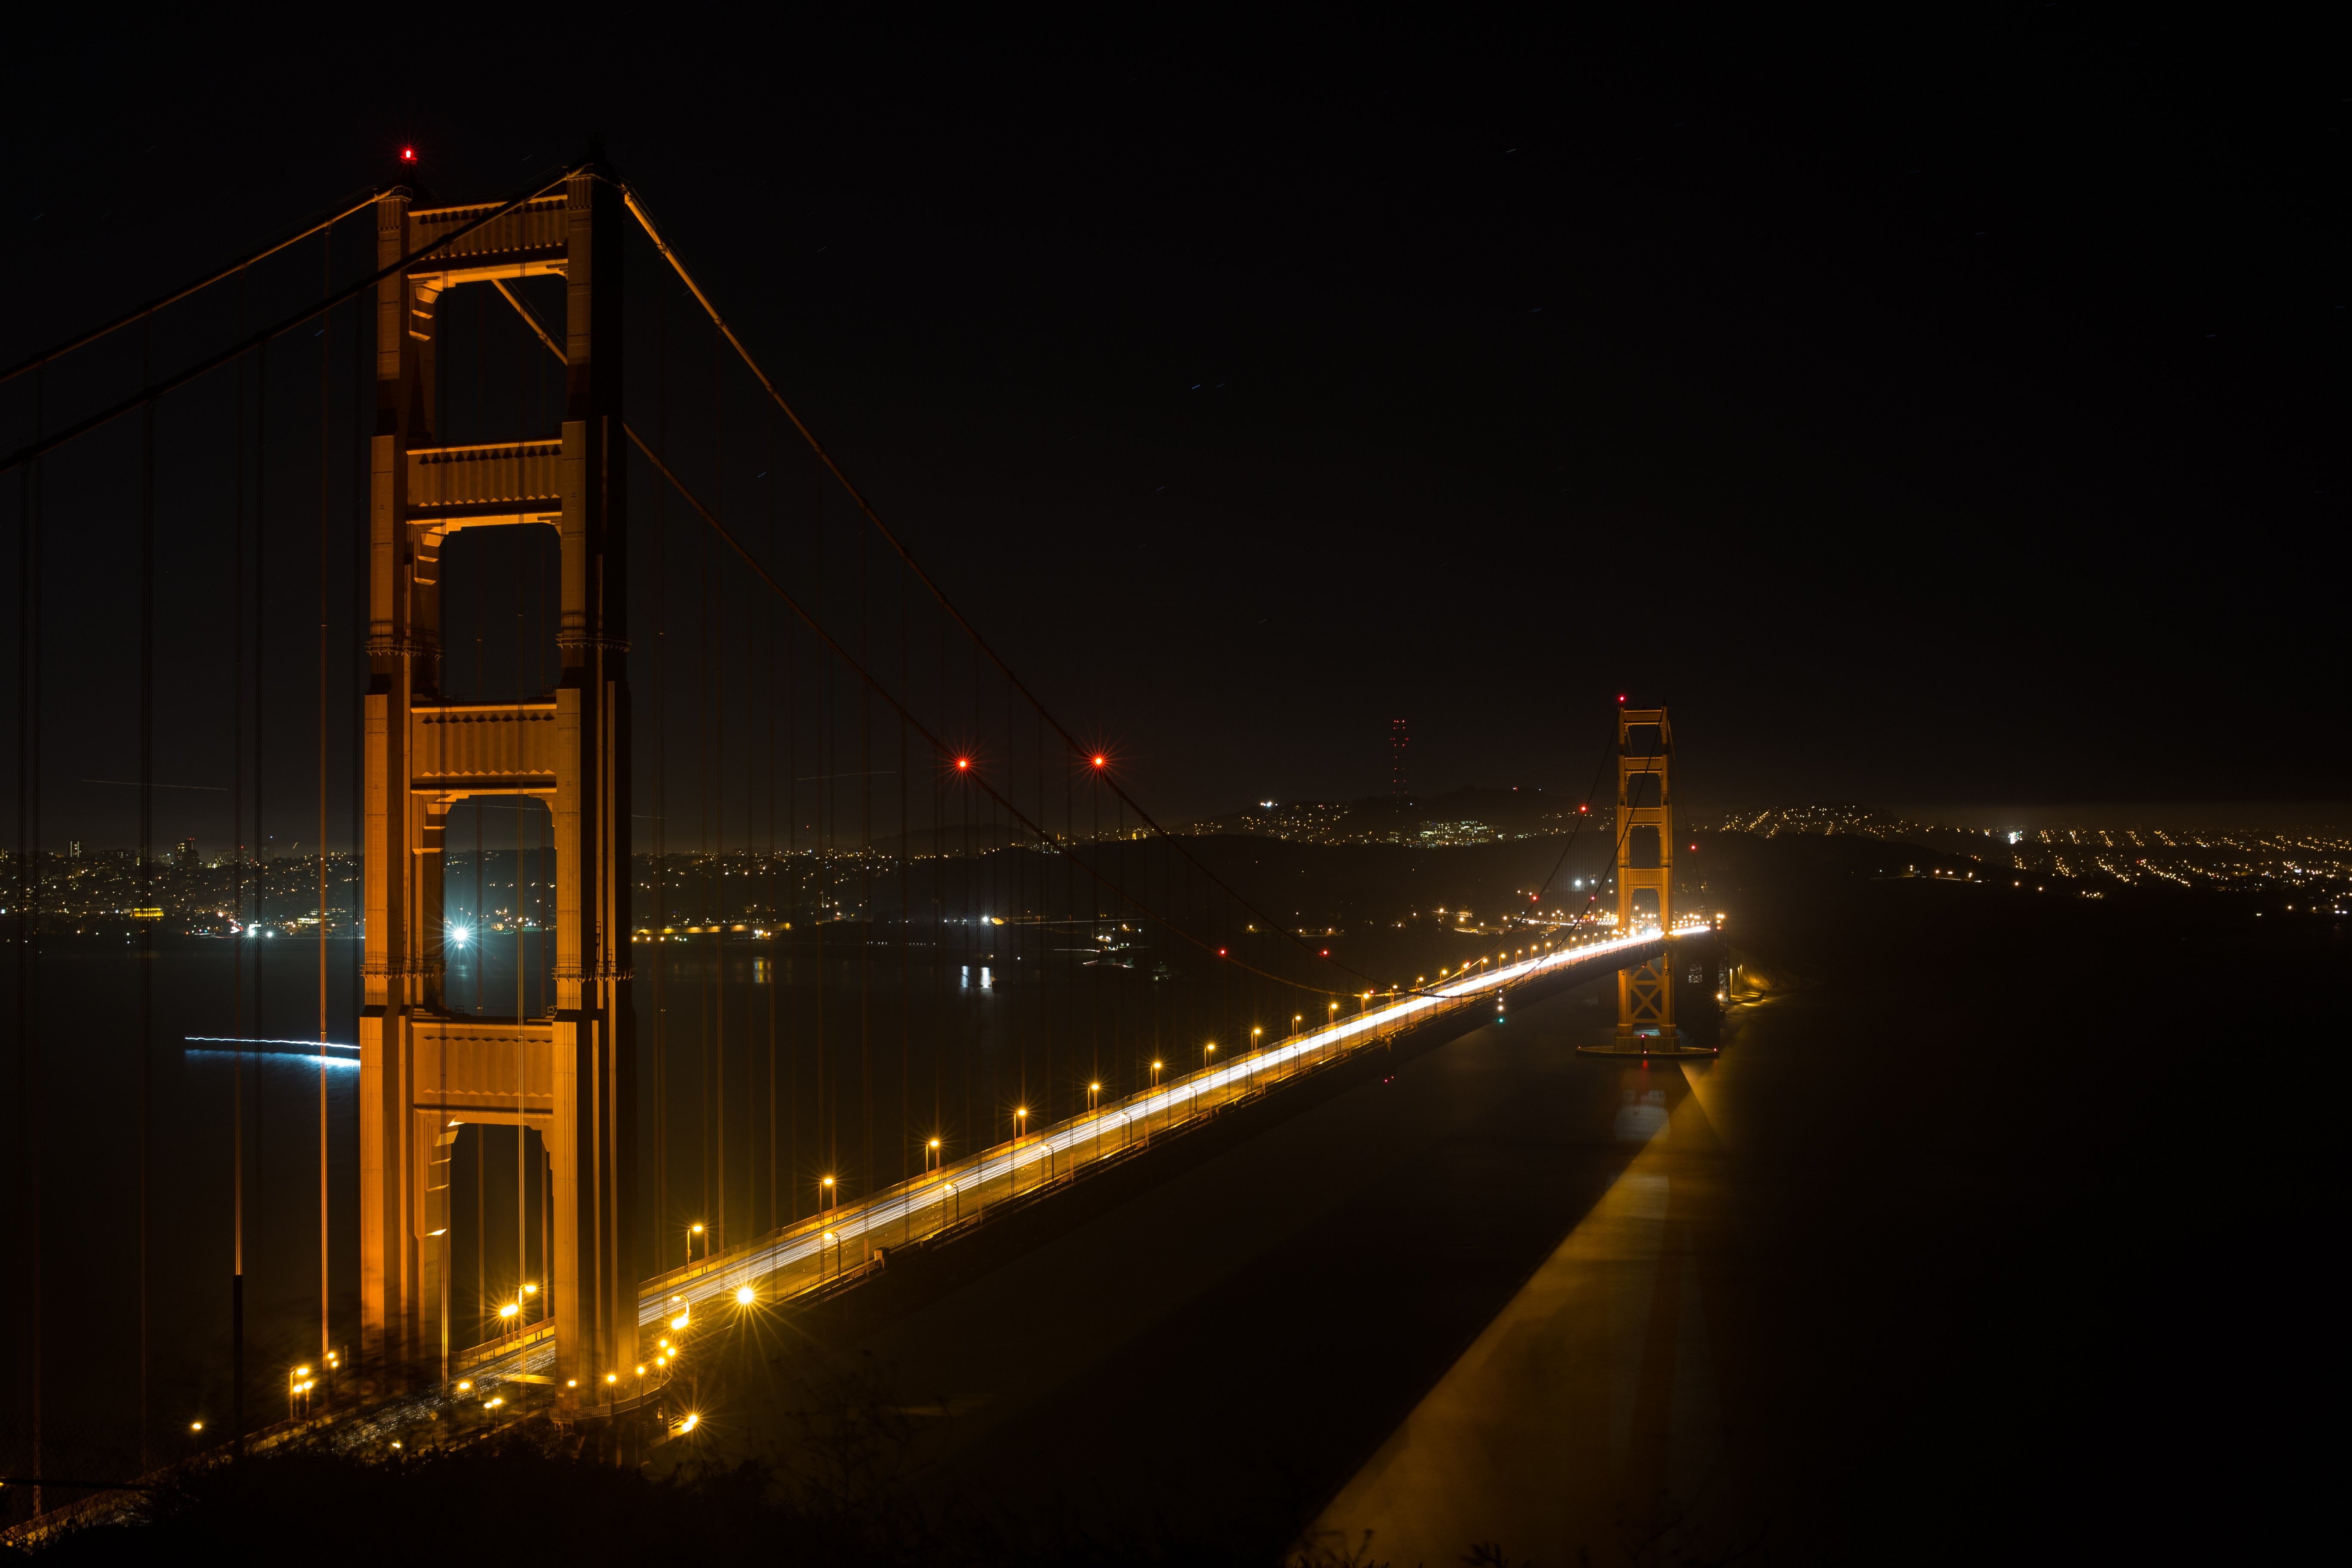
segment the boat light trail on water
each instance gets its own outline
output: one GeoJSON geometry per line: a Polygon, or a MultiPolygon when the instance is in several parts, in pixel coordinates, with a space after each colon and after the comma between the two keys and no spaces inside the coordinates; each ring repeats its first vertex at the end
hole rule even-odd
{"type": "Polygon", "coordinates": [[[266,1039],[213,1037],[184,1037],[184,1057],[194,1058],[225,1058],[250,1055],[259,1058],[294,1061],[339,1070],[358,1071],[360,1065],[358,1046],[312,1040],[266,1039]]]}

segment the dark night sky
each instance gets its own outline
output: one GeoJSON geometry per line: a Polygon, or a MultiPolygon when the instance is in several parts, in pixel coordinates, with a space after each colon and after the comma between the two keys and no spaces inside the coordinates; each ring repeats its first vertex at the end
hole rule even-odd
{"type": "MultiPolygon", "coordinates": [[[[213,34],[58,39],[12,72],[5,358],[109,313],[367,182],[413,136],[444,199],[494,195],[601,133],[807,414],[909,542],[1057,710],[1118,743],[1148,799],[1174,813],[1384,790],[1388,720],[1410,718],[1421,789],[1470,783],[1584,786],[1618,692],[1674,704],[1691,803],[2327,799],[2352,797],[2340,653],[2346,271],[2340,84],[2321,79],[2321,41],[2278,22],[2224,34],[2040,5],[1864,30],[1825,21],[1744,34],[1689,13],[1613,32],[1580,21],[1473,34],[1172,14],[1131,37],[1013,25],[952,36],[904,21],[851,35],[669,8],[644,14],[604,63],[555,45],[556,26],[490,40],[452,25],[379,69],[358,34],[306,56],[213,34]]],[[[52,629],[104,635],[125,626],[120,595],[58,605],[52,629]]]]}

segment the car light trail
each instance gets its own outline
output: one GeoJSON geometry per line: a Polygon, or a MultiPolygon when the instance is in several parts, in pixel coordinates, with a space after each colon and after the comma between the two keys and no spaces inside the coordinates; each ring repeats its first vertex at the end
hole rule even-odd
{"type": "MultiPolygon", "coordinates": [[[[1121,1137],[1132,1124],[1185,1112],[1208,1096],[1229,1095],[1267,1073],[1463,1002],[1486,998],[1502,987],[1661,941],[1660,931],[1653,926],[1627,935],[1605,938],[1450,976],[1445,983],[1273,1046],[1170,1079],[1129,1098],[876,1194],[863,1203],[845,1203],[801,1224],[809,1229],[758,1243],[682,1282],[674,1273],[651,1283],[640,1304],[640,1327],[658,1332],[664,1320],[689,1315],[698,1304],[744,1304],[747,1291],[758,1302],[773,1303],[793,1292],[759,1289],[780,1272],[808,1265],[824,1271],[832,1258],[862,1256],[861,1238],[902,1234],[913,1219],[1001,1181],[1014,1188],[1034,1173],[1039,1183],[1071,1168],[1070,1153],[1121,1137]]],[[[498,1378],[509,1359],[531,1364],[551,1357],[551,1347],[536,1345],[480,1362],[476,1377],[498,1378]]],[[[1675,937],[1712,929],[1710,921],[1696,920],[1677,923],[1675,937]]]]}

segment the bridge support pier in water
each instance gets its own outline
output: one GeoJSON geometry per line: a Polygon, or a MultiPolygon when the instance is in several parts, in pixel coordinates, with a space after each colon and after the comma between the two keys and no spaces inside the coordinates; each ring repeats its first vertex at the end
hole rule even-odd
{"type": "MultiPolygon", "coordinates": [[[[364,709],[365,943],[360,1085],[362,1360],[371,1392],[384,1394],[447,1377],[448,1354],[449,1148],[463,1123],[514,1125],[538,1133],[552,1197],[549,1270],[559,1398],[572,1416],[612,1411],[637,1359],[638,1274],[634,1253],[635,1089],[629,910],[629,717],[625,659],[625,474],[622,421],[621,194],[605,172],[585,168],[383,281],[378,291],[376,429],[371,444],[370,680],[364,709]],[[490,1017],[451,1012],[444,997],[443,838],[451,806],[478,795],[536,797],[551,809],[555,867],[553,1007],[538,1017],[490,1017]],[[450,702],[441,691],[440,555],[452,532],[494,525],[553,529],[561,558],[560,675],[554,689],[503,703],[450,702]],[[557,438],[451,447],[435,427],[441,298],[451,290],[551,276],[564,279],[565,408],[557,438]]],[[[378,199],[378,257],[387,268],[496,207],[416,207],[411,191],[394,187],[378,199]]]]}

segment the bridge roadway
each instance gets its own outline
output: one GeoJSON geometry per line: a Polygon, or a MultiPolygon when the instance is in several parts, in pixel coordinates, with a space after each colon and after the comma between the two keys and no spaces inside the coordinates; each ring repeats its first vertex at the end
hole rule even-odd
{"type": "MultiPolygon", "coordinates": [[[[988,1205],[1027,1193],[1241,1098],[1393,1037],[1398,1031],[1515,985],[1654,946],[1660,934],[1654,926],[1628,935],[1570,942],[1510,964],[1495,965],[1331,1025],[1172,1078],[1152,1088],[793,1225],[717,1256],[647,1279],[640,1301],[640,1323],[649,1346],[707,1313],[737,1306],[745,1289],[763,1305],[786,1300],[865,1266],[877,1251],[928,1238],[980,1218],[988,1205]]],[[[479,1347],[452,1364],[479,1386],[528,1376],[538,1382],[552,1362],[552,1344],[542,1329],[511,1348],[479,1347]]],[[[625,1401],[655,1386],[654,1360],[642,1384],[635,1368],[604,1369],[604,1376],[625,1401]]],[[[1710,928],[1703,920],[1676,923],[1675,936],[1710,928]]]]}

